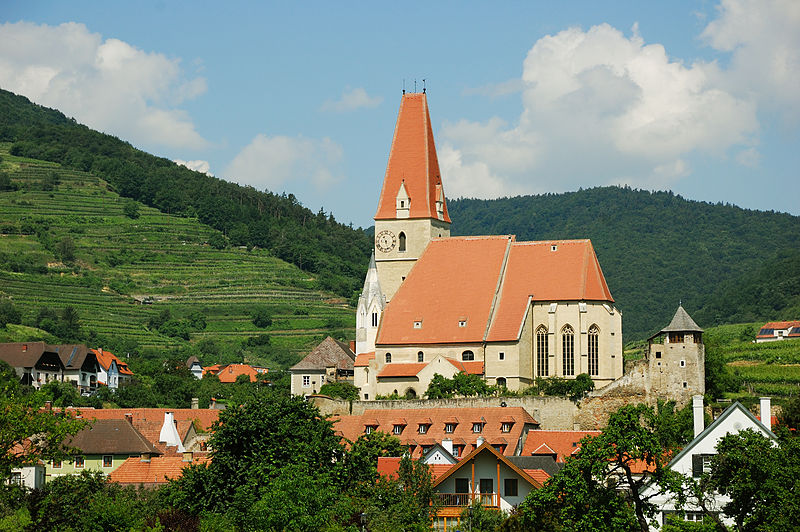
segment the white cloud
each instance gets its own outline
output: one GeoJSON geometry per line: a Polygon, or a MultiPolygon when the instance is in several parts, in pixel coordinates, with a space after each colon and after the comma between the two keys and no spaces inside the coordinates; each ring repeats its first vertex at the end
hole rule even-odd
{"type": "Polygon", "coordinates": [[[720,81],[733,90],[750,90],[764,108],[779,112],[789,125],[796,125],[800,120],[800,3],[795,0],[723,0],[718,8],[719,16],[705,28],[702,37],[717,50],[732,53],[730,68],[723,72],[720,81]]]}
{"type": "Polygon", "coordinates": [[[184,166],[192,170],[207,174],[208,175],[214,175],[210,173],[210,165],[208,161],[202,160],[198,160],[186,161],[177,159],[172,162],[184,166]]]}
{"type": "Polygon", "coordinates": [[[380,97],[371,97],[366,93],[365,88],[360,88],[346,89],[338,100],[329,100],[323,103],[321,108],[323,111],[338,112],[348,112],[363,108],[373,108],[378,106],[384,100],[380,97]]]}
{"type": "Polygon", "coordinates": [[[670,58],[661,44],[646,44],[635,26],[630,37],[605,23],[586,30],[572,28],[538,39],[525,58],[521,80],[523,111],[513,126],[494,118],[484,123],[464,121],[444,125],[441,136],[448,156],[441,161],[450,196],[476,196],[505,195],[574,189],[583,186],[617,183],[652,188],[665,187],[692,173],[687,158],[696,153],[722,157],[730,150],[748,150],[749,161],[758,160],[754,145],[758,128],[756,100],[743,93],[734,91],[720,81],[725,75],[715,63],[698,62],[688,65],[670,58]],[[456,176],[460,173],[486,181],[476,184],[456,176]]]}
{"type": "Polygon", "coordinates": [[[170,59],[162,54],[145,52],[117,39],[103,39],[99,34],[90,32],[83,24],[69,23],[53,26],[20,22],[0,24],[0,84],[6,89],[25,96],[40,104],[56,108],[93,128],[116,135],[142,146],[159,146],[197,149],[207,146],[207,142],[196,130],[191,118],[175,106],[204,92],[206,87],[204,78],[185,79],[178,59],[170,59]]]}
{"type": "Polygon", "coordinates": [[[337,169],[342,157],[342,150],[339,145],[327,138],[320,140],[301,137],[271,136],[259,134],[247,146],[242,149],[226,168],[225,175],[229,180],[261,190],[265,188],[274,191],[289,189],[295,190],[299,189],[298,183],[309,183],[318,191],[324,191],[340,179],[337,169]]]}

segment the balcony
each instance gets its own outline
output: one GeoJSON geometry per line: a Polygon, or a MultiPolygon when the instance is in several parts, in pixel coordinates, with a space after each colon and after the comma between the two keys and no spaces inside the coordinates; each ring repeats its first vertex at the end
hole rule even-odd
{"type": "Polygon", "coordinates": [[[495,508],[499,507],[499,495],[496,493],[437,493],[436,495],[442,507],[467,507],[474,503],[479,501],[482,506],[490,508],[495,508]]]}

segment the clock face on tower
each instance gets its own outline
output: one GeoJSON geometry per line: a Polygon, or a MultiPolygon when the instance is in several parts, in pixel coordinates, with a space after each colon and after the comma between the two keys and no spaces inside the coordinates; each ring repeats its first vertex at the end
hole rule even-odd
{"type": "Polygon", "coordinates": [[[391,231],[385,230],[376,235],[376,246],[378,250],[382,252],[387,253],[393,249],[396,242],[396,237],[391,231]]]}

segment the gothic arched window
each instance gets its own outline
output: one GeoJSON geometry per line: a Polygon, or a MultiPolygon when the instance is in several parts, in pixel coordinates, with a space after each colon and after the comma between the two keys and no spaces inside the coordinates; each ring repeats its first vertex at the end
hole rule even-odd
{"type": "Polygon", "coordinates": [[[385,355],[385,362],[387,363],[391,363],[392,359],[391,353],[387,352],[385,355]]]}
{"type": "Polygon", "coordinates": [[[595,376],[599,375],[599,330],[596,325],[592,325],[588,331],[588,366],[590,376],[595,376]]]}
{"type": "Polygon", "coordinates": [[[462,353],[462,360],[465,361],[474,361],[475,357],[474,358],[474,354],[471,350],[467,350],[462,353]]]}
{"type": "Polygon", "coordinates": [[[547,329],[543,324],[536,329],[536,353],[537,371],[536,376],[545,377],[549,376],[549,365],[548,361],[549,351],[549,343],[547,329]]]}
{"type": "Polygon", "coordinates": [[[571,326],[567,325],[563,327],[561,335],[562,337],[562,354],[563,372],[564,376],[573,376],[575,373],[575,367],[574,362],[575,358],[574,345],[574,331],[571,326]]]}
{"type": "Polygon", "coordinates": [[[405,252],[406,250],[406,236],[404,232],[400,232],[399,234],[398,241],[398,251],[401,252],[405,252]]]}
{"type": "Polygon", "coordinates": [[[421,351],[420,350],[417,354],[417,358],[418,362],[424,362],[424,353],[421,351]]]}

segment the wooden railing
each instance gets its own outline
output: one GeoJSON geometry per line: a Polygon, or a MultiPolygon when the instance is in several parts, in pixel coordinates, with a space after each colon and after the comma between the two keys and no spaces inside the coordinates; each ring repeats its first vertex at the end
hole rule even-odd
{"type": "Polygon", "coordinates": [[[482,506],[487,507],[499,507],[499,498],[497,493],[437,493],[436,496],[443,507],[465,507],[470,505],[474,502],[479,501],[482,506]]]}

